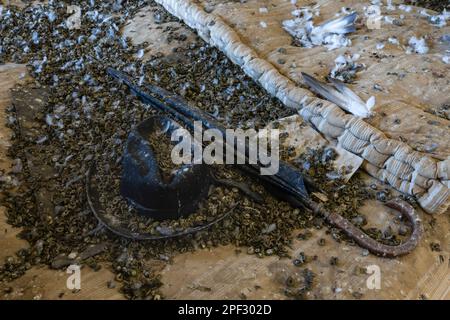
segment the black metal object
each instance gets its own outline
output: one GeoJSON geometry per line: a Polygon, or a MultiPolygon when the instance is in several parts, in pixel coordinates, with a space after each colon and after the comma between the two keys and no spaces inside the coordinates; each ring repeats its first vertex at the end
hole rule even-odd
{"type": "Polygon", "coordinates": [[[212,221],[199,226],[187,228],[181,231],[175,231],[171,233],[166,233],[158,235],[140,232],[133,232],[128,229],[113,222],[108,216],[104,214],[104,209],[99,201],[100,195],[95,185],[92,180],[93,175],[96,173],[96,166],[92,165],[89,169],[86,176],[86,191],[88,204],[93,214],[98,221],[100,227],[104,227],[114,234],[127,239],[142,241],[148,241],[172,239],[173,238],[185,236],[207,229],[229,216],[234,210],[236,206],[234,206],[229,210],[212,221]]]}
{"type": "MultiPolygon", "coordinates": [[[[182,98],[171,93],[162,88],[149,84],[145,84],[141,87],[148,90],[148,93],[133,84],[133,82],[128,76],[121,72],[111,68],[107,68],[107,73],[128,86],[132,92],[145,103],[169,115],[181,123],[190,130],[194,130],[194,121],[200,121],[208,129],[218,129],[225,137],[225,128],[208,114],[196,107],[188,105],[182,98]],[[155,97],[149,94],[150,93],[156,96],[155,97]]],[[[245,165],[236,165],[242,170],[251,175],[256,177],[270,188],[274,188],[282,199],[291,202],[295,202],[297,206],[301,206],[303,200],[309,199],[307,185],[311,184],[296,168],[289,164],[282,161],[279,164],[279,171],[274,175],[260,175],[261,166],[250,164],[247,160],[245,165]]],[[[246,145],[245,154],[239,154],[240,157],[248,160],[248,149],[246,145]]],[[[237,147],[234,152],[238,152],[237,147]]]]}
{"type": "Polygon", "coordinates": [[[142,214],[148,215],[155,219],[161,220],[181,218],[195,211],[200,200],[206,197],[212,181],[208,166],[204,164],[184,164],[172,172],[169,182],[163,179],[155,153],[149,142],[151,135],[169,135],[180,127],[170,119],[164,116],[153,116],[140,123],[129,135],[124,152],[122,164],[121,194],[131,202],[138,210],[142,214]]]}
{"type": "MultiPolygon", "coordinates": [[[[278,173],[274,175],[260,175],[261,166],[249,164],[236,166],[257,178],[273,191],[277,197],[286,201],[295,207],[305,207],[320,215],[329,223],[337,227],[362,247],[367,249],[374,254],[385,257],[397,257],[411,252],[417,245],[423,232],[421,222],[415,210],[407,203],[399,199],[393,200],[385,205],[399,212],[408,219],[412,226],[412,234],[407,241],[397,246],[385,245],[371,238],[361,230],[357,228],[339,214],[326,211],[323,206],[315,202],[309,197],[308,188],[314,187],[311,182],[292,166],[280,160],[278,173]]],[[[128,86],[133,93],[145,103],[150,105],[179,121],[186,127],[192,130],[194,126],[194,121],[201,121],[206,128],[220,130],[223,134],[225,129],[210,116],[198,108],[189,105],[181,98],[172,94],[161,88],[150,84],[145,84],[143,88],[149,90],[147,92],[134,85],[132,80],[125,74],[108,67],[107,73],[128,86]]],[[[238,155],[248,160],[248,150],[243,154],[238,155]]]]}

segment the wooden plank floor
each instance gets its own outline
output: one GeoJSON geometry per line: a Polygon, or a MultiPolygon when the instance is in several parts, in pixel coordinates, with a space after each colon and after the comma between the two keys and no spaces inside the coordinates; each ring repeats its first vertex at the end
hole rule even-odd
{"type": "MultiPolygon", "coordinates": [[[[450,223],[448,214],[436,217],[436,226],[433,230],[427,223],[431,218],[423,214],[427,231],[425,238],[415,252],[405,257],[393,260],[364,255],[363,249],[335,242],[324,230],[311,230],[313,235],[308,241],[295,241],[293,253],[303,251],[310,255],[317,255],[318,259],[306,265],[316,273],[314,290],[310,293],[310,298],[339,299],[352,298],[355,291],[363,293],[363,299],[417,299],[421,294],[431,299],[450,299],[449,245],[450,241],[450,223]],[[380,266],[382,278],[382,288],[378,290],[368,290],[366,283],[368,275],[355,273],[356,267],[366,267],[372,265],[380,266]],[[444,250],[439,253],[430,251],[430,242],[439,242],[444,250]],[[341,257],[338,266],[332,266],[328,263],[331,256],[341,257]],[[317,245],[318,238],[326,239],[326,245],[322,247],[317,245]],[[438,255],[444,256],[443,262],[438,255]]],[[[300,269],[293,267],[291,260],[280,260],[275,257],[261,259],[243,253],[237,253],[235,247],[228,246],[209,250],[200,250],[194,253],[187,253],[175,257],[173,264],[169,265],[162,271],[164,286],[162,290],[165,297],[171,299],[238,299],[244,296],[256,299],[286,299],[283,293],[284,283],[287,276],[297,274],[300,269]]],[[[22,277],[7,285],[14,289],[11,294],[4,294],[0,287],[0,299],[123,299],[117,287],[112,289],[107,288],[107,282],[113,279],[114,275],[108,270],[109,266],[104,265],[99,272],[95,272],[86,267],[81,270],[81,291],[73,292],[66,287],[66,282],[69,275],[64,272],[51,270],[45,267],[34,267],[22,277]]],[[[17,83],[24,81],[25,67],[20,65],[2,65],[0,71],[0,168],[9,169],[12,160],[6,158],[5,151],[8,146],[9,130],[4,127],[5,117],[5,109],[10,103],[9,90],[17,83]]],[[[166,44],[167,36],[153,22],[153,17],[149,9],[143,9],[137,17],[127,25],[124,31],[138,42],[148,41],[150,45],[149,52],[160,52],[169,53],[179,43],[166,44]]],[[[28,244],[16,237],[19,230],[12,228],[6,223],[5,210],[0,207],[0,262],[28,244]]],[[[364,210],[375,223],[387,217],[377,203],[368,203],[364,210]]],[[[192,40],[193,32],[178,24],[179,32],[185,32],[192,40]]]]}

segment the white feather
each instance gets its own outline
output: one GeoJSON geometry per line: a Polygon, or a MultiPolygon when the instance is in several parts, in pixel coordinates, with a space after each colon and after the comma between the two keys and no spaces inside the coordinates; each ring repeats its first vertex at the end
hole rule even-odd
{"type": "Polygon", "coordinates": [[[366,103],[350,89],[341,82],[334,79],[330,79],[334,88],[331,86],[316,79],[308,74],[302,73],[304,79],[306,83],[313,91],[322,96],[329,101],[337,105],[348,112],[349,112],[356,116],[363,118],[367,118],[371,116],[371,112],[367,105],[373,107],[375,100],[371,98],[366,103]]]}
{"type": "Polygon", "coordinates": [[[297,39],[302,46],[309,48],[316,46],[324,45],[330,50],[351,45],[351,41],[344,35],[355,31],[355,21],[357,17],[357,13],[354,13],[328,21],[318,26],[313,26],[313,15],[309,9],[302,8],[294,11],[291,13],[298,18],[290,20],[283,21],[283,25],[284,29],[297,39]]]}
{"type": "Polygon", "coordinates": [[[372,96],[367,100],[366,105],[367,108],[370,112],[373,109],[376,103],[376,100],[374,96],[372,96]]]}
{"type": "Polygon", "coordinates": [[[346,34],[355,31],[355,26],[354,24],[357,17],[357,13],[352,13],[352,14],[341,17],[324,23],[314,28],[311,32],[311,36],[317,36],[327,34],[329,33],[334,34],[346,34]]]}

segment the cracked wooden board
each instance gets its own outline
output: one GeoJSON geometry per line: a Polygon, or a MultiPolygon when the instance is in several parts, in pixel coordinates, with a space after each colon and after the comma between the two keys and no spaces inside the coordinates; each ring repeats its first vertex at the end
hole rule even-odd
{"type": "MultiPolygon", "coordinates": [[[[273,257],[260,259],[253,255],[247,255],[244,247],[241,253],[237,253],[235,247],[229,246],[179,255],[174,258],[174,262],[163,270],[163,293],[168,297],[178,299],[240,299],[243,293],[248,299],[284,299],[285,280],[287,276],[297,274],[304,268],[309,268],[316,274],[314,288],[306,297],[312,299],[355,299],[354,292],[363,293],[362,299],[419,299],[425,297],[429,299],[447,299],[450,286],[449,249],[449,235],[445,232],[450,227],[450,223],[446,217],[440,216],[436,222],[437,226],[433,231],[429,226],[429,219],[425,218],[426,236],[416,250],[407,256],[395,259],[386,259],[368,255],[359,247],[337,242],[324,230],[311,229],[312,237],[305,241],[295,240],[292,251],[293,257],[302,251],[309,256],[318,255],[317,261],[310,262],[299,268],[293,266],[291,259],[280,259],[273,257]],[[376,265],[381,269],[381,288],[372,290],[368,288],[367,281],[370,275],[358,272],[358,268],[365,268],[376,265]],[[442,252],[430,252],[430,242],[441,242],[442,252]],[[340,258],[337,266],[330,265],[329,259],[334,256],[340,258]],[[321,238],[325,239],[325,246],[319,246],[317,242],[321,238]]],[[[375,201],[371,201],[360,210],[368,217],[370,226],[385,225],[392,216],[375,201]]]]}
{"type": "MultiPolygon", "coordinates": [[[[7,119],[6,108],[10,107],[10,102],[11,98],[10,91],[16,84],[21,83],[26,80],[26,68],[24,65],[12,64],[0,65],[0,117],[1,121],[0,126],[0,169],[6,172],[11,169],[12,159],[7,158],[7,151],[10,145],[11,130],[5,127],[7,119]]],[[[0,260],[3,261],[8,256],[12,255],[18,250],[26,246],[27,245],[26,241],[16,239],[16,237],[20,230],[14,228],[7,224],[6,219],[6,208],[0,205],[0,241],[2,249],[0,252],[0,260]]]]}
{"type": "Polygon", "coordinates": [[[147,41],[148,45],[144,49],[145,52],[144,59],[148,59],[151,55],[162,54],[166,55],[171,53],[182,44],[189,44],[196,37],[194,32],[184,27],[181,22],[172,21],[166,22],[156,23],[154,14],[151,7],[145,7],[137,14],[135,18],[129,21],[124,27],[122,31],[124,36],[131,38],[134,45],[140,45],[147,41]],[[185,39],[182,41],[179,39],[185,39]]]}
{"type": "Polygon", "coordinates": [[[63,271],[52,270],[45,267],[34,267],[23,276],[7,285],[14,289],[11,293],[3,295],[0,299],[11,300],[21,299],[26,300],[100,300],[109,299],[120,300],[124,299],[123,295],[118,292],[118,283],[115,288],[108,289],[105,284],[115,278],[114,274],[110,271],[103,268],[96,272],[87,267],[81,268],[81,286],[80,290],[72,290],[67,288],[67,281],[70,275],[63,271]]]}

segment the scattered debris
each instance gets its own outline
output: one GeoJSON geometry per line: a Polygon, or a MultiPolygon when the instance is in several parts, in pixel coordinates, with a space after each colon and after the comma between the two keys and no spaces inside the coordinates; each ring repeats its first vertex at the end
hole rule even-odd
{"type": "Polygon", "coordinates": [[[448,12],[445,8],[441,14],[437,15],[430,14],[427,10],[424,9],[420,11],[420,15],[426,18],[429,22],[431,24],[434,26],[441,28],[445,27],[447,24],[447,20],[449,20],[450,18],[450,12],[448,12]]]}
{"type": "Polygon", "coordinates": [[[424,54],[428,53],[429,49],[426,42],[424,38],[421,38],[419,39],[414,36],[410,38],[408,42],[409,45],[406,50],[407,54],[414,53],[420,54],[424,54]]]}
{"type": "Polygon", "coordinates": [[[440,244],[435,242],[431,243],[430,246],[431,250],[436,252],[440,252],[442,251],[441,248],[440,244]]]}
{"type": "MultiPolygon", "coordinates": [[[[198,39],[191,45],[178,48],[171,56],[156,55],[143,59],[143,50],[121,36],[119,30],[147,1],[135,0],[123,5],[112,2],[89,1],[80,4],[81,19],[67,26],[67,14],[76,15],[78,9],[70,11],[65,3],[52,1],[36,6],[30,4],[23,11],[14,6],[0,7],[0,27],[2,31],[0,60],[28,64],[34,80],[20,90],[36,86],[49,86],[51,95],[42,112],[37,112],[27,124],[36,125],[36,131],[25,139],[16,120],[9,123],[15,134],[10,153],[14,159],[14,176],[1,174],[0,187],[4,192],[11,184],[18,188],[17,193],[5,193],[4,203],[8,208],[8,223],[22,229],[20,237],[30,242],[30,247],[19,251],[0,266],[0,282],[6,283],[21,276],[33,266],[45,265],[60,268],[78,259],[84,259],[98,270],[100,263],[107,263],[116,275],[114,281],[108,281],[107,288],[114,288],[118,283],[127,299],[162,298],[159,289],[162,284],[158,272],[146,264],[146,260],[193,250],[231,244],[248,247],[248,253],[261,257],[272,254],[287,256],[293,230],[317,226],[313,213],[293,208],[286,203],[275,199],[258,184],[252,183],[250,188],[264,196],[265,203],[261,205],[242,194],[224,186],[214,187],[198,211],[189,218],[164,223],[137,215],[135,209],[121,197],[119,192],[123,145],[131,129],[154,112],[128,94],[119,83],[106,80],[105,70],[108,65],[125,70],[138,79],[156,83],[180,95],[203,110],[212,113],[226,125],[244,128],[259,128],[276,119],[293,113],[268,95],[220,52],[198,39]],[[84,196],[84,177],[94,158],[99,169],[94,178],[98,181],[101,201],[110,217],[119,221],[131,230],[154,232],[182,229],[210,221],[236,204],[239,210],[213,228],[185,239],[162,242],[140,243],[125,240],[110,233],[90,214],[84,196]],[[53,216],[43,213],[34,197],[46,186],[54,189],[50,205],[53,216]],[[30,155],[37,170],[29,174],[30,155]],[[49,29],[54,31],[51,37],[43,37],[49,29]],[[53,170],[58,179],[49,179],[53,170]]],[[[357,216],[357,208],[366,200],[375,197],[356,174],[349,184],[338,178],[330,181],[326,174],[336,169],[324,160],[324,150],[310,150],[296,160],[296,166],[312,177],[326,195],[334,200],[323,205],[351,220],[357,216]]],[[[344,35],[354,29],[355,13],[317,27],[312,27],[307,37],[309,42],[330,47],[351,43],[344,35]]],[[[313,286],[314,273],[306,268],[302,273],[302,281],[289,283],[286,295],[303,299],[313,286]]],[[[252,181],[233,170],[223,169],[218,171],[218,176],[239,181],[252,181]]],[[[160,7],[152,4],[158,23],[175,20],[160,7]]],[[[347,240],[337,229],[331,232],[338,241],[347,240]]]]}
{"type": "Polygon", "coordinates": [[[450,64],[450,56],[448,55],[442,57],[442,61],[446,64],[450,64]]]}
{"type": "Polygon", "coordinates": [[[354,13],[328,21],[318,26],[314,26],[313,21],[314,16],[310,9],[304,8],[293,12],[295,19],[283,21],[283,26],[285,30],[291,34],[294,38],[293,44],[303,47],[310,48],[322,45],[326,46],[330,51],[341,47],[351,46],[351,40],[344,35],[356,31],[355,22],[358,14],[354,13]]]}
{"type": "Polygon", "coordinates": [[[389,43],[396,45],[400,45],[399,40],[395,37],[389,37],[388,40],[389,43]]]}
{"type": "Polygon", "coordinates": [[[295,273],[287,277],[285,283],[285,288],[284,292],[286,296],[295,299],[299,299],[301,300],[306,299],[308,294],[312,289],[314,285],[314,280],[315,276],[314,272],[306,268],[299,273],[295,273]]]}
{"type": "Polygon", "coordinates": [[[365,65],[355,62],[360,58],[360,54],[355,54],[351,55],[342,55],[338,56],[335,60],[335,67],[331,70],[330,75],[331,78],[337,79],[345,83],[351,83],[356,77],[356,73],[365,68],[365,65]]]}

